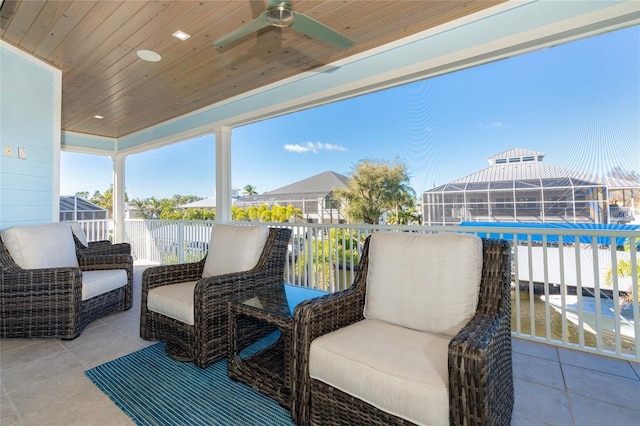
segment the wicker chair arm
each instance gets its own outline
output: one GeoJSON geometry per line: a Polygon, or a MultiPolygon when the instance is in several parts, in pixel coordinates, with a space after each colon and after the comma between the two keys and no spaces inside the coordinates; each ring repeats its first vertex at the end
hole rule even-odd
{"type": "Polygon", "coordinates": [[[133,265],[133,260],[130,255],[118,254],[116,255],[110,255],[80,256],[79,255],[78,260],[80,267],[83,271],[115,269],[132,269],[133,265]]]}
{"type": "Polygon", "coordinates": [[[309,368],[309,362],[310,346],[313,340],[321,336],[359,321],[363,319],[364,302],[365,298],[364,288],[352,287],[345,290],[302,302],[294,309],[294,328],[293,332],[294,364],[293,369],[295,378],[293,382],[291,411],[293,420],[298,424],[308,424],[309,420],[310,383],[309,368]]]}
{"type": "Polygon", "coordinates": [[[503,312],[495,315],[476,314],[450,342],[448,352],[450,399],[450,423],[455,424],[499,424],[508,423],[509,419],[492,419],[495,413],[506,412],[491,405],[498,405],[501,400],[498,396],[512,388],[509,387],[511,371],[510,319],[503,312]]]}
{"type": "Polygon", "coordinates": [[[213,276],[199,279],[194,291],[196,298],[201,297],[218,297],[230,294],[240,295],[246,292],[250,292],[257,287],[272,284],[283,283],[283,277],[276,278],[274,277],[267,283],[267,275],[264,270],[249,270],[245,271],[213,276]]]}
{"type": "Polygon", "coordinates": [[[144,270],[142,277],[142,289],[145,293],[150,289],[164,285],[190,281],[196,281],[201,279],[204,266],[204,259],[198,262],[157,266],[151,267],[144,270]]]}
{"type": "Polygon", "coordinates": [[[108,255],[124,254],[129,256],[131,253],[131,247],[129,243],[121,243],[113,244],[108,240],[102,240],[89,242],[85,247],[75,234],[73,236],[77,252],[79,256],[108,255]]]}
{"type": "Polygon", "coordinates": [[[302,302],[295,308],[294,315],[295,321],[294,328],[296,335],[296,343],[306,346],[310,345],[311,341],[318,337],[338,329],[354,323],[363,319],[364,301],[364,291],[351,287],[345,290],[302,302]],[[308,339],[308,340],[298,340],[298,337],[308,339]]]}
{"type": "Polygon", "coordinates": [[[267,270],[255,268],[250,270],[240,272],[214,276],[200,279],[196,285],[194,292],[194,298],[196,322],[200,313],[207,312],[207,315],[226,315],[226,309],[222,309],[220,313],[214,313],[215,310],[205,308],[222,301],[225,303],[230,300],[241,298],[243,294],[251,294],[257,290],[265,286],[283,283],[283,277],[267,270]]]}
{"type": "Polygon", "coordinates": [[[118,244],[101,244],[94,247],[91,243],[89,247],[82,249],[82,254],[86,256],[99,255],[115,255],[119,254],[130,255],[131,251],[131,247],[129,243],[120,243],[118,244]]]}
{"type": "MultiPolygon", "coordinates": [[[[99,240],[95,241],[92,241],[88,242],[88,248],[99,247],[97,246],[108,245],[113,245],[111,241],[107,240],[99,240]]],[[[125,243],[123,244],[127,244],[129,243],[125,243]]]]}

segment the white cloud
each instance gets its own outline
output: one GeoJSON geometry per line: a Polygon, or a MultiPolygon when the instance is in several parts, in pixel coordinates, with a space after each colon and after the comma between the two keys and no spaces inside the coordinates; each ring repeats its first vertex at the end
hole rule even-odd
{"type": "Polygon", "coordinates": [[[284,145],[284,149],[291,152],[300,153],[312,152],[314,154],[321,150],[334,151],[348,151],[345,147],[339,145],[319,142],[315,143],[309,141],[304,144],[288,144],[284,145]]]}
{"type": "Polygon", "coordinates": [[[503,127],[505,125],[500,121],[495,121],[495,122],[487,124],[481,123],[480,126],[484,129],[490,129],[503,127]]]}

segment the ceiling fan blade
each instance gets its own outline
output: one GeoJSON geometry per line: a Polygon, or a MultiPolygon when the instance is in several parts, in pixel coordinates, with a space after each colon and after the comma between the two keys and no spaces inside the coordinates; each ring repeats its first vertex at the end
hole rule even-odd
{"type": "Polygon", "coordinates": [[[215,41],[214,40],[214,45],[219,48],[224,46],[248,35],[255,32],[272,25],[267,21],[267,11],[264,11],[259,17],[252,21],[232,31],[223,37],[215,41]]]}
{"type": "Polygon", "coordinates": [[[307,35],[313,38],[321,40],[334,45],[340,48],[347,48],[353,45],[354,41],[307,16],[299,13],[294,13],[295,19],[290,28],[296,31],[307,35]]]}

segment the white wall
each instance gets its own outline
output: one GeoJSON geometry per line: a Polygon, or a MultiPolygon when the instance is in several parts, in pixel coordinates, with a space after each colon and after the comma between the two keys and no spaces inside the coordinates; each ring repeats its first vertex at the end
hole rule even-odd
{"type": "Polygon", "coordinates": [[[45,223],[58,220],[59,200],[59,168],[61,116],[61,71],[35,59],[6,43],[0,41],[0,230],[15,225],[45,223]],[[24,150],[26,159],[19,158],[19,148],[24,150]],[[6,156],[5,147],[10,147],[12,153],[6,156]]]}

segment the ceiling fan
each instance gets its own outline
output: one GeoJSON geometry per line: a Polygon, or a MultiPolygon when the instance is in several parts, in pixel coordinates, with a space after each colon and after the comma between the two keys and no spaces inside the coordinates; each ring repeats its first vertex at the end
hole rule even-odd
{"type": "Polygon", "coordinates": [[[298,32],[334,45],[340,48],[347,48],[353,45],[354,41],[309,17],[303,14],[294,12],[290,0],[269,0],[267,8],[258,18],[240,27],[214,42],[215,47],[222,47],[261,29],[271,26],[280,27],[289,27],[298,32]]]}

